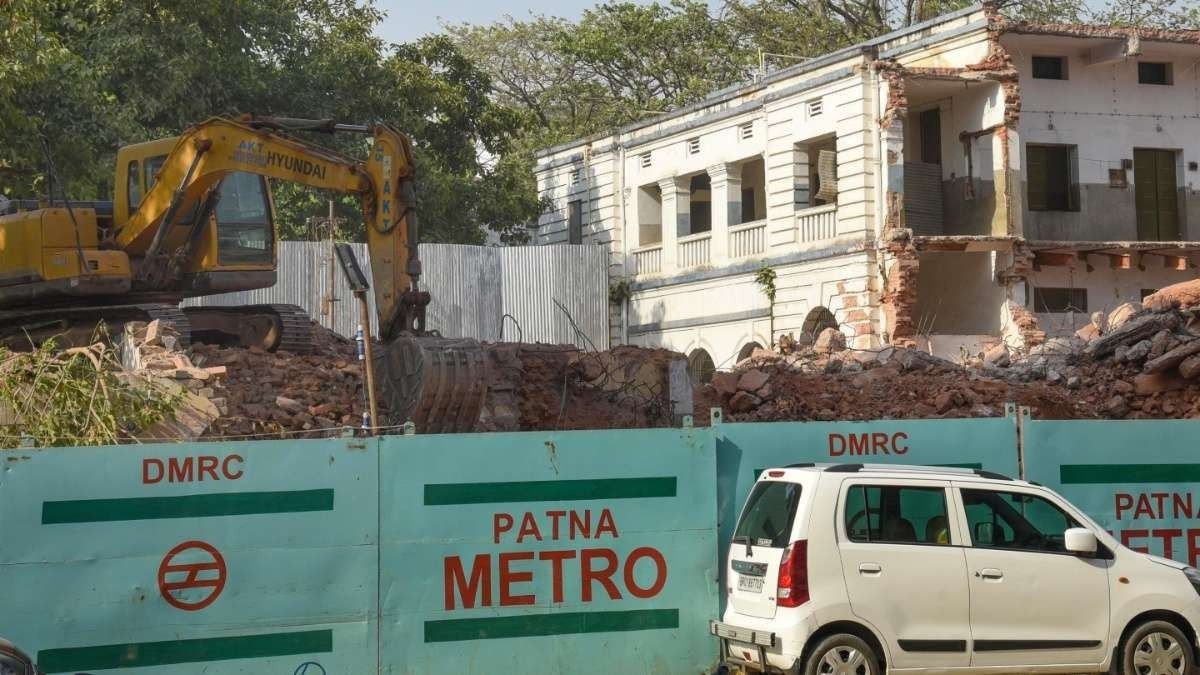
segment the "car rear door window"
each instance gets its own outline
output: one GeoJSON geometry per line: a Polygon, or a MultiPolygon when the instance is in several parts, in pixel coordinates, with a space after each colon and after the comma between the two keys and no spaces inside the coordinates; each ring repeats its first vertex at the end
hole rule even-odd
{"type": "Polygon", "coordinates": [[[884,485],[852,485],[847,492],[844,515],[846,531],[850,541],[864,543],[886,543],[944,545],[950,545],[949,520],[944,489],[936,487],[884,485]]]}
{"type": "Polygon", "coordinates": [[[759,481],[754,487],[748,499],[734,534],[734,541],[749,541],[752,545],[782,548],[788,545],[796,510],[803,487],[797,483],[774,481],[759,481]]]}
{"type": "Polygon", "coordinates": [[[1065,530],[1079,526],[1079,523],[1050,501],[1040,496],[1014,492],[962,489],[961,493],[974,547],[997,548],[1052,552],[1065,552],[1065,530]]]}

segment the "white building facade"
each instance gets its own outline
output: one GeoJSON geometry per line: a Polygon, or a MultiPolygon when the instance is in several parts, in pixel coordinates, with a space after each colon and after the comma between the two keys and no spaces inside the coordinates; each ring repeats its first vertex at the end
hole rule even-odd
{"type": "Polygon", "coordinates": [[[840,328],[854,348],[913,343],[953,357],[1002,340],[1017,348],[1083,326],[1092,312],[1111,309],[1152,289],[1195,277],[1200,235],[1200,37],[1197,33],[1020,23],[1005,20],[986,5],[964,10],[767,75],[753,84],[720,91],[700,103],[603,135],[568,143],[539,153],[538,187],[555,205],[539,222],[538,243],[598,243],[610,251],[611,342],[667,347],[690,355],[697,375],[726,366],[789,333],[803,341],[828,326],[840,328]],[[773,304],[755,277],[765,268],[775,278],[773,304]]]}

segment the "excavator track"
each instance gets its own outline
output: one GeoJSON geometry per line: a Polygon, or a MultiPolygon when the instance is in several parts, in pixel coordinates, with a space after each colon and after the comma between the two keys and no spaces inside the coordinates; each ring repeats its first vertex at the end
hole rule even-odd
{"type": "Polygon", "coordinates": [[[191,327],[187,315],[176,306],[168,303],[142,303],[71,307],[54,307],[29,311],[0,311],[0,342],[14,348],[27,347],[31,339],[35,344],[52,337],[76,345],[89,341],[97,326],[102,322],[107,325],[110,336],[116,337],[123,329],[124,324],[135,321],[148,322],[157,320],[174,328],[178,335],[178,347],[188,347],[191,340],[191,327]]]}
{"type": "Polygon", "coordinates": [[[266,306],[276,314],[280,323],[280,332],[279,343],[276,348],[277,351],[287,351],[292,353],[303,354],[312,352],[314,347],[314,331],[312,321],[307,312],[299,306],[287,304],[272,304],[266,306]]]}
{"type": "Polygon", "coordinates": [[[225,306],[199,306],[187,307],[183,310],[191,324],[196,341],[229,346],[251,347],[255,346],[268,351],[285,351],[297,354],[305,354],[314,351],[314,332],[311,320],[305,310],[299,306],[287,304],[269,304],[265,305],[225,306]]]}

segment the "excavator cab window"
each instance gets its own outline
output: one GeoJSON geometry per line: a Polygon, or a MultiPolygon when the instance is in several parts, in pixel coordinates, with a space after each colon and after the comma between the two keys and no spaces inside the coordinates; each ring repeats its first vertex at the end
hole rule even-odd
{"type": "Polygon", "coordinates": [[[271,263],[273,259],[273,228],[264,178],[253,174],[237,172],[228,175],[222,181],[216,210],[218,241],[218,264],[259,263],[271,263]]]}
{"type": "Polygon", "coordinates": [[[135,159],[128,163],[127,174],[127,194],[128,206],[131,211],[137,209],[140,204],[142,196],[142,186],[139,162],[135,159]]]}
{"type": "Polygon", "coordinates": [[[154,185],[157,181],[158,174],[167,157],[166,155],[160,155],[149,158],[145,160],[145,189],[147,193],[154,185]]]}

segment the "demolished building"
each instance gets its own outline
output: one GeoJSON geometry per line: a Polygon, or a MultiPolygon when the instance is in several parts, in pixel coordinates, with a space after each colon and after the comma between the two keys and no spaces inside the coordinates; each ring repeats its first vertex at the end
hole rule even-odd
{"type": "Polygon", "coordinates": [[[538,155],[539,190],[556,204],[539,222],[538,243],[594,243],[608,247],[615,285],[610,325],[612,343],[664,347],[686,353],[699,380],[789,333],[810,339],[826,327],[838,327],[855,349],[910,344],[947,356],[978,352],[1001,341],[1018,350],[1087,325],[1093,312],[1107,311],[1165,286],[1195,277],[1200,255],[1200,70],[1200,32],[1012,22],[984,3],[764,75],[749,84],[720,91],[697,103],[614,131],[547,149],[538,155]],[[772,301],[754,277],[765,266],[774,271],[772,301]]]}

